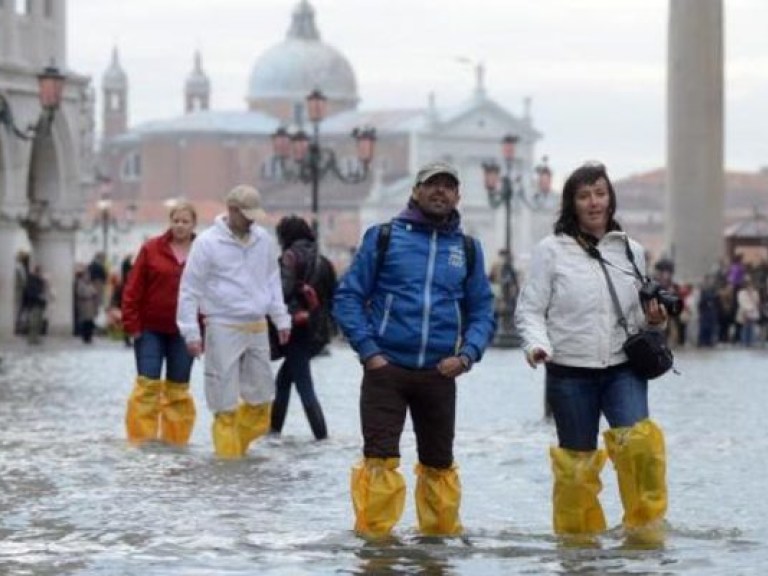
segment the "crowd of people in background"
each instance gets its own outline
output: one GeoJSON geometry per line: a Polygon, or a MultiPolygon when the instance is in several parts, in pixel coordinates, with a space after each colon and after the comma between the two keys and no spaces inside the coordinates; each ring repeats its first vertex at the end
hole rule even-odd
{"type": "MultiPolygon", "coordinates": [[[[765,346],[768,342],[768,256],[757,262],[744,260],[741,253],[713,265],[713,270],[697,283],[676,282],[675,265],[671,260],[661,257],[650,269],[648,274],[663,287],[681,299],[684,309],[680,315],[671,317],[667,329],[670,343],[676,347],[697,347],[701,348],[765,346]]],[[[103,252],[97,252],[89,263],[78,265],[75,270],[73,283],[73,334],[87,344],[92,343],[95,335],[123,341],[127,347],[132,347],[130,335],[122,329],[121,308],[123,290],[133,264],[133,254],[126,255],[115,270],[109,270],[103,252]]],[[[15,277],[15,331],[17,335],[26,337],[31,344],[39,344],[47,331],[46,307],[56,296],[41,265],[30,265],[30,253],[21,250],[17,255],[15,277]]],[[[497,312],[502,306],[501,281],[498,262],[491,269],[489,276],[496,300],[497,312]]],[[[513,296],[517,296],[518,282],[515,278],[513,296]]]]}
{"type": "Polygon", "coordinates": [[[669,342],[676,347],[690,346],[704,348],[765,345],[768,340],[768,257],[757,263],[744,261],[743,255],[737,254],[731,258],[722,260],[697,284],[675,282],[675,264],[667,259],[658,259],[650,275],[664,288],[681,299],[684,308],[679,315],[671,317],[667,327],[669,342]]]}

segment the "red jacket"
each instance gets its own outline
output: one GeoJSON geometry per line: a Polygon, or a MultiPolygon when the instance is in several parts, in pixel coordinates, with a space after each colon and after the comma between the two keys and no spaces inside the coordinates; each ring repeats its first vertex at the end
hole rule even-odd
{"type": "Polygon", "coordinates": [[[128,277],[122,300],[122,314],[124,330],[130,335],[147,330],[170,334],[177,334],[176,312],[179,288],[183,267],[176,258],[171,248],[172,234],[170,230],[162,235],[148,240],[142,247],[128,277]]]}

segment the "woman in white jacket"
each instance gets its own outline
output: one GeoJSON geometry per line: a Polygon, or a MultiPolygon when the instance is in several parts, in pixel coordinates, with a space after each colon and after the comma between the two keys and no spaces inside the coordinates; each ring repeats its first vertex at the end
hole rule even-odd
{"type": "Polygon", "coordinates": [[[540,242],[533,253],[527,280],[520,295],[516,318],[527,361],[533,368],[544,362],[546,369],[546,398],[555,419],[559,445],[550,449],[554,477],[553,518],[555,533],[566,535],[595,535],[605,530],[606,523],[598,497],[601,486],[599,476],[607,454],[597,446],[601,413],[611,428],[603,434],[607,451],[617,471],[624,512],[623,524],[629,533],[655,539],[660,535],[667,502],[666,493],[664,440],[660,428],[649,419],[647,381],[633,372],[621,347],[627,335],[620,325],[599,258],[605,261],[631,334],[641,327],[665,324],[667,313],[654,299],[644,308],[637,295],[640,284],[629,257],[631,253],[640,271],[646,269],[642,247],[628,238],[614,218],[617,197],[603,165],[587,164],[574,171],[564,185],[560,214],[552,234],[540,242]]]}

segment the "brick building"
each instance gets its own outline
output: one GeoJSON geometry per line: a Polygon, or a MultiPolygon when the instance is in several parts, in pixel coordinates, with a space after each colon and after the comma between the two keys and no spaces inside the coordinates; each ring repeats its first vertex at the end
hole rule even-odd
{"type": "MultiPolygon", "coordinates": [[[[105,243],[99,226],[81,233],[80,258],[86,261],[94,251],[108,245],[112,262],[135,250],[144,238],[164,228],[168,203],[182,197],[198,206],[203,227],[222,209],[221,198],[229,188],[244,181],[259,188],[273,224],[285,213],[310,214],[310,188],[307,184],[277,182],[271,135],[280,127],[308,129],[305,96],[318,87],[328,99],[329,115],[319,126],[322,145],[333,149],[342,170],[356,167],[355,141],[349,135],[355,127],[370,126],[376,129],[377,141],[371,176],[363,184],[343,185],[330,175],[320,183],[319,223],[324,250],[343,269],[364,228],[372,222],[391,218],[404,206],[409,196],[413,176],[421,163],[441,158],[456,164],[462,173],[462,208],[466,229],[485,241],[489,261],[504,242],[503,210],[491,210],[483,184],[481,162],[499,155],[499,143],[506,133],[519,137],[516,169],[526,183],[533,181],[534,145],[541,135],[534,129],[528,100],[521,116],[515,116],[487,95],[482,65],[477,66],[475,88],[462,106],[449,110],[439,108],[433,95],[422,109],[363,110],[360,106],[355,73],[346,56],[321,40],[312,6],[303,0],[294,9],[286,38],[260,56],[254,64],[248,81],[245,110],[219,111],[212,108],[210,82],[204,70],[203,56],[197,53],[183,93],[184,113],[178,117],[153,121],[133,127],[128,125],[129,77],[121,66],[117,49],[101,81],[104,136],[98,165],[103,189],[92,199],[92,216],[98,225],[97,200],[109,197],[111,213],[121,214],[127,207],[135,207],[135,225],[128,235],[113,230],[105,243]]],[[[522,205],[513,213],[515,253],[523,258],[537,238],[535,217],[522,205]]]]}
{"type": "MultiPolygon", "coordinates": [[[[665,254],[664,221],[666,169],[661,168],[619,180],[614,182],[619,202],[618,218],[623,227],[634,237],[641,241],[655,259],[665,254]]],[[[711,232],[723,237],[724,254],[728,252],[725,245],[729,231],[738,229],[740,224],[745,225],[765,218],[768,213],[768,168],[757,172],[725,171],[724,211],[725,229],[711,232]]],[[[768,257],[768,238],[765,238],[762,250],[747,250],[736,248],[752,260],[768,257]]]]}

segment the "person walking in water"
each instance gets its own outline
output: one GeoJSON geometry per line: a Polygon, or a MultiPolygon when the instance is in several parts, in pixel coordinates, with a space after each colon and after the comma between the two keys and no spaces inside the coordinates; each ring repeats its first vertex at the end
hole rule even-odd
{"type": "Polygon", "coordinates": [[[189,384],[193,361],[176,324],[176,312],[181,276],[193,242],[197,216],[194,206],[187,202],[178,202],[169,212],[169,228],[161,235],[148,240],[141,248],[135,263],[128,274],[121,300],[121,313],[124,333],[133,341],[137,372],[135,384],[127,403],[126,428],[129,441],[137,443],[158,439],[171,444],[183,445],[188,442],[195,423],[196,411],[189,384]]]}
{"type": "Polygon", "coordinates": [[[461,487],[453,451],[456,405],[456,378],[470,370],[473,364],[480,360],[495,331],[492,291],[483,267],[484,260],[479,242],[462,233],[457,205],[459,201],[459,175],[454,167],[437,161],[419,169],[407,208],[388,224],[375,226],[367,230],[351,266],[340,282],[334,301],[334,316],[363,365],[360,411],[363,437],[363,459],[352,469],[351,488],[356,532],[365,537],[378,538],[388,536],[402,514],[405,498],[405,480],[398,470],[400,459],[399,443],[409,410],[418,445],[415,498],[420,533],[427,535],[457,535],[463,531],[459,516],[461,487]]]}
{"type": "Polygon", "coordinates": [[[277,327],[280,344],[288,343],[291,331],[291,319],[284,303],[276,244],[267,231],[255,222],[263,216],[259,191],[247,185],[237,185],[225,196],[226,212],[216,217],[214,224],[199,235],[193,244],[181,280],[177,317],[177,323],[191,355],[197,357],[205,353],[205,389],[207,405],[214,414],[212,434],[216,454],[221,458],[236,459],[244,456],[251,442],[266,433],[270,426],[270,412],[274,391],[266,316],[270,316],[277,327]],[[199,312],[205,317],[205,346],[198,321],[199,312]]]}
{"type": "Polygon", "coordinates": [[[666,462],[663,432],[649,416],[648,381],[633,371],[622,348],[627,336],[619,321],[606,275],[609,274],[630,333],[644,327],[663,330],[668,313],[655,298],[642,305],[638,293],[641,283],[633,269],[645,270],[643,247],[628,238],[615,219],[618,200],[604,165],[590,163],[575,170],[564,183],[560,213],[552,234],[536,245],[518,304],[516,320],[527,362],[534,368],[543,363],[546,369],[546,398],[552,410],[559,444],[549,449],[554,477],[553,500],[553,523],[556,534],[590,539],[606,530],[605,518],[598,496],[602,486],[599,476],[606,460],[606,452],[597,446],[601,414],[611,427],[603,434],[608,455],[616,469],[624,512],[623,523],[629,536],[655,543],[663,536],[663,520],[667,507],[666,462]]]}
{"type": "Polygon", "coordinates": [[[321,351],[322,345],[318,346],[318,330],[329,335],[328,316],[336,282],[335,272],[329,262],[319,254],[314,232],[304,219],[294,215],[282,218],[276,228],[278,241],[283,251],[280,260],[282,286],[288,308],[294,319],[291,338],[281,350],[285,358],[276,376],[276,393],[271,416],[271,432],[277,434],[282,431],[290,398],[291,387],[294,382],[313,434],[317,440],[325,439],[328,435],[326,423],[322,408],[315,392],[310,363],[312,357],[321,351]],[[303,295],[306,285],[313,290],[318,300],[314,310],[308,310],[310,306],[303,295]]]}

